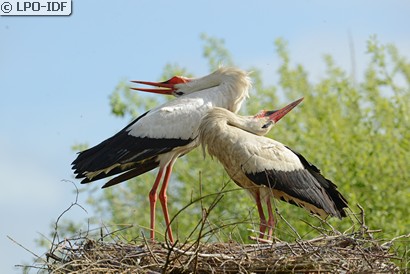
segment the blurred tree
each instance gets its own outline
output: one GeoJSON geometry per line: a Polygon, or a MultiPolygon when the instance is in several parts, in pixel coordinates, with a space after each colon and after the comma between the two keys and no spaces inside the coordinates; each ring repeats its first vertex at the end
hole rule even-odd
{"type": "MultiPolygon", "coordinates": [[[[295,109],[270,132],[269,136],[295,149],[320,168],[325,176],[335,182],[355,212],[357,202],[365,208],[368,226],[383,230],[388,237],[409,232],[410,184],[409,164],[410,160],[410,64],[393,45],[380,45],[376,38],[372,36],[367,45],[370,62],[365,70],[362,82],[353,81],[344,70],[337,66],[331,56],[325,55],[326,72],[319,81],[313,82],[309,79],[307,70],[301,65],[292,65],[286,43],[280,39],[275,41],[276,51],[281,61],[278,70],[279,79],[276,85],[265,86],[259,69],[251,67],[254,90],[242,113],[253,114],[263,108],[271,109],[273,105],[280,107],[294,99],[305,97],[304,103],[295,109]]],[[[173,222],[173,230],[179,241],[195,239],[206,231],[218,232],[206,234],[204,239],[224,241],[231,238],[238,241],[246,241],[250,229],[258,230],[258,219],[256,207],[245,191],[237,188],[231,181],[217,161],[203,157],[202,150],[198,149],[178,160],[175,166],[169,192],[170,216],[178,215],[173,222]],[[202,217],[209,212],[206,222],[202,222],[202,217]],[[201,224],[205,229],[201,233],[201,224]]],[[[89,206],[95,210],[97,218],[104,220],[104,224],[119,227],[126,224],[134,224],[133,228],[125,229],[122,234],[128,241],[141,235],[141,228],[148,236],[149,218],[149,207],[148,194],[154,180],[154,173],[149,173],[112,188],[96,191],[100,184],[94,183],[94,187],[89,186],[89,206]]],[[[114,115],[130,119],[163,102],[165,97],[148,95],[128,90],[129,86],[124,80],[115,89],[109,101],[114,115]]],[[[320,222],[302,209],[276,201],[278,212],[303,236],[313,236],[317,232],[300,219],[318,226],[320,222]]],[[[235,65],[222,40],[202,34],[201,38],[204,44],[203,55],[208,63],[211,72],[220,64],[235,65]]],[[[159,80],[164,80],[176,74],[190,76],[189,70],[176,64],[167,64],[159,80]]],[[[293,240],[296,234],[278,217],[278,226],[275,231],[276,236],[284,240],[293,240]]],[[[350,221],[330,220],[331,224],[341,232],[352,226],[350,221]]],[[[165,232],[162,217],[158,221],[158,236],[165,232]]],[[[76,226],[68,222],[67,229],[74,231],[76,226]]],[[[163,216],[159,207],[158,216],[163,216]]]]}

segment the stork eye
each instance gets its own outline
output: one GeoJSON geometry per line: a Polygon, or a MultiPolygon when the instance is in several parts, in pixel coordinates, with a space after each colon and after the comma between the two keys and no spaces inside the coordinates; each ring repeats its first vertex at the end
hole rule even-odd
{"type": "Polygon", "coordinates": [[[180,96],[184,95],[184,92],[175,92],[176,95],[180,96]]]}
{"type": "Polygon", "coordinates": [[[272,124],[272,121],[269,121],[261,127],[264,129],[267,128],[272,124]]]}

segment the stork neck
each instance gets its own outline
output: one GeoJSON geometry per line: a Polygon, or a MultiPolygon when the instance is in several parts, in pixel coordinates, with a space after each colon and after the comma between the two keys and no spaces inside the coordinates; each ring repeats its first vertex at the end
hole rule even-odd
{"type": "Polygon", "coordinates": [[[217,92],[219,97],[217,106],[225,108],[235,113],[239,110],[244,100],[249,96],[248,91],[251,86],[250,80],[247,74],[243,71],[235,68],[223,67],[204,77],[196,79],[181,85],[180,90],[187,94],[197,91],[201,91],[213,93],[217,92]]]}
{"type": "Polygon", "coordinates": [[[200,127],[200,133],[202,141],[207,143],[212,141],[216,138],[228,138],[232,139],[234,136],[227,136],[231,134],[235,135],[238,130],[245,131],[249,133],[262,136],[266,134],[270,131],[271,127],[263,127],[266,123],[266,119],[256,118],[249,116],[240,116],[233,113],[225,109],[221,108],[214,108],[203,118],[200,127]],[[235,127],[237,130],[233,130],[235,127]]]}
{"type": "Polygon", "coordinates": [[[256,118],[252,116],[240,116],[232,114],[227,121],[227,124],[253,134],[262,136],[267,134],[273,126],[265,127],[263,126],[266,124],[267,118],[256,118]]]}

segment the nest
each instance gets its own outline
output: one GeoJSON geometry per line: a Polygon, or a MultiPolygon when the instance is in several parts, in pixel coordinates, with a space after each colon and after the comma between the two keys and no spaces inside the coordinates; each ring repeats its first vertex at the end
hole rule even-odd
{"type": "Polygon", "coordinates": [[[88,238],[62,241],[46,254],[47,262],[43,267],[50,273],[270,273],[369,273],[399,273],[399,268],[391,261],[394,255],[389,252],[389,245],[381,244],[377,241],[359,234],[344,235],[324,236],[309,240],[299,240],[293,243],[281,242],[258,242],[254,244],[224,243],[216,243],[204,244],[199,242],[170,245],[145,241],[140,244],[135,244],[119,242],[108,242],[93,240],[88,238]]]}
{"type": "Polygon", "coordinates": [[[293,227],[291,227],[297,237],[295,241],[290,243],[278,240],[270,241],[249,237],[256,243],[246,244],[232,241],[225,243],[204,243],[204,238],[199,237],[196,241],[172,244],[148,241],[144,236],[133,242],[125,242],[122,237],[116,235],[123,229],[103,234],[101,227],[99,235],[91,236],[88,230],[86,234],[62,240],[59,234],[58,223],[61,217],[78,203],[74,203],[58,217],[55,227],[55,231],[51,246],[45,257],[36,255],[35,265],[25,266],[25,270],[36,269],[42,273],[172,273],[398,273],[406,270],[409,261],[401,262],[401,268],[392,261],[403,261],[392,252],[393,244],[401,238],[409,238],[410,234],[396,237],[384,243],[373,235],[381,230],[369,230],[365,223],[364,210],[358,205],[361,211],[360,218],[356,218],[359,226],[353,225],[349,232],[340,233],[325,221],[323,221],[331,230],[323,229],[308,224],[320,232],[320,236],[308,240],[302,239],[293,227]]]}

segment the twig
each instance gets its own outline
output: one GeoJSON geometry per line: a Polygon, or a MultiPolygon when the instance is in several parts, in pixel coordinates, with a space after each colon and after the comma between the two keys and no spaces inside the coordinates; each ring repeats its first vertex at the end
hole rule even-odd
{"type": "MultiPolygon", "coordinates": [[[[75,184],[75,183],[69,180],[62,180],[62,182],[70,182],[75,188],[76,192],[75,201],[58,216],[54,226],[54,232],[52,242],[53,244],[58,236],[58,225],[61,218],[69,211],[75,206],[77,206],[79,207],[87,213],[87,212],[84,207],[83,207],[79,204],[78,203],[79,192],[78,188],[75,184]]],[[[50,248],[50,249],[49,253],[53,253],[53,249],[54,245],[52,244],[50,248]]]]}
{"type": "Polygon", "coordinates": [[[217,254],[219,253],[213,254],[207,254],[196,252],[182,250],[178,248],[174,247],[173,249],[175,252],[182,253],[180,254],[191,256],[189,255],[194,255],[205,258],[219,258],[227,260],[233,260],[236,258],[234,257],[223,254],[217,254]]]}
{"type": "Polygon", "coordinates": [[[410,238],[410,233],[406,235],[402,235],[395,237],[389,241],[386,242],[382,244],[381,245],[382,248],[388,248],[397,240],[404,238],[410,238]]]}
{"type": "Polygon", "coordinates": [[[248,236],[249,239],[254,241],[268,244],[273,244],[273,241],[261,238],[260,238],[253,236],[248,236]]]}
{"type": "Polygon", "coordinates": [[[141,230],[141,234],[146,247],[147,247],[148,251],[149,252],[151,256],[154,260],[156,264],[160,264],[159,263],[155,255],[152,251],[150,247],[149,243],[148,243],[146,238],[142,231],[141,230]]]}
{"type": "Polygon", "coordinates": [[[278,210],[279,209],[275,208],[275,211],[278,216],[286,223],[291,230],[295,233],[298,238],[298,239],[302,239],[298,232],[296,230],[282,215],[278,210]]]}
{"type": "MultiPolygon", "coordinates": [[[[360,214],[361,218],[360,222],[361,226],[361,232],[363,236],[368,230],[368,228],[365,223],[365,212],[363,208],[360,204],[357,204],[357,206],[360,210],[360,214]]],[[[371,237],[372,238],[371,234],[367,234],[371,237]]]]}
{"type": "Polygon", "coordinates": [[[19,243],[15,240],[9,236],[7,236],[8,239],[12,241],[12,242],[16,244],[31,254],[38,259],[44,261],[44,259],[39,256],[25,247],[21,244],[19,243]]]}

